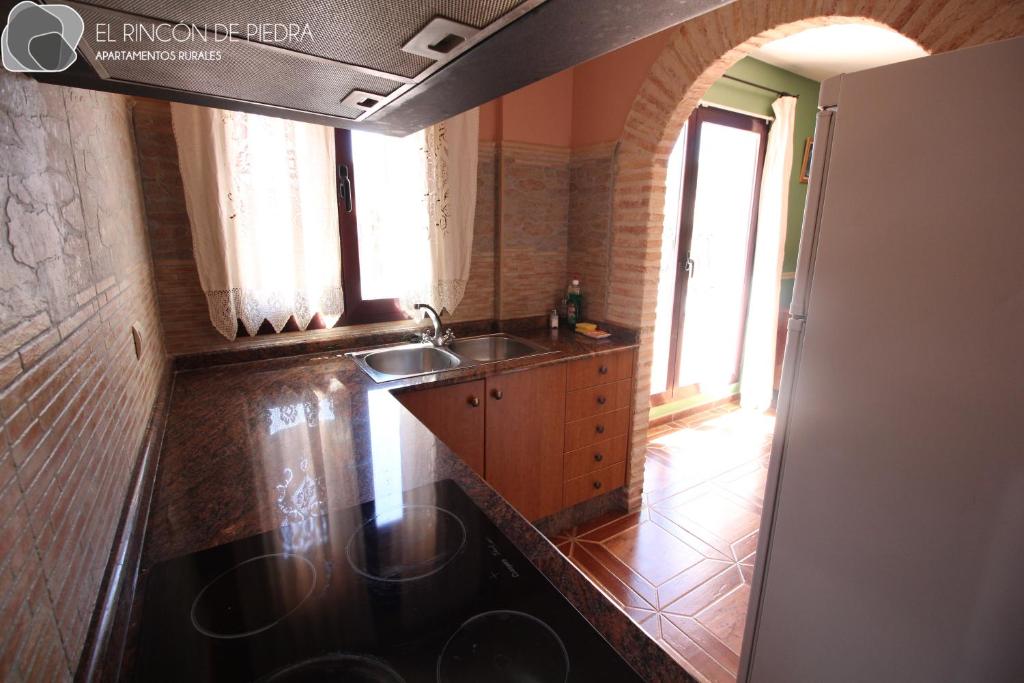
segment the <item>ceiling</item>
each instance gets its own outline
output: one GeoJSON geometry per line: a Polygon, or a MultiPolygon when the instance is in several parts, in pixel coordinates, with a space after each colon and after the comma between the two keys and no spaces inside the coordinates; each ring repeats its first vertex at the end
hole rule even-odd
{"type": "Polygon", "coordinates": [[[872,25],[850,23],[810,29],[769,43],[750,55],[756,59],[779,67],[816,81],[821,81],[834,76],[925,56],[927,52],[910,39],[895,31],[872,25]]]}

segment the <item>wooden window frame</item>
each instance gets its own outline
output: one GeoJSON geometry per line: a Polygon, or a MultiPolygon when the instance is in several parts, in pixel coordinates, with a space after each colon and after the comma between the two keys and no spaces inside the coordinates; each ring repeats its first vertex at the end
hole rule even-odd
{"type": "Polygon", "coordinates": [[[387,322],[409,319],[399,305],[398,299],[364,299],[362,294],[356,207],[358,195],[357,170],[353,164],[351,131],[344,129],[335,129],[336,175],[339,224],[342,264],[342,281],[345,311],[335,326],[387,322]]]}
{"type": "MultiPolygon", "coordinates": [[[[749,115],[700,104],[692,113],[686,127],[687,138],[683,166],[683,181],[680,205],[680,216],[676,276],[667,368],[666,391],[651,396],[651,406],[661,405],[696,395],[696,390],[678,386],[678,365],[683,343],[682,332],[685,313],[685,302],[689,278],[684,268],[691,242],[696,196],[701,124],[705,122],[718,124],[759,133],[761,137],[756,168],[748,240],[747,266],[745,272],[743,310],[747,312],[749,305],[754,255],[757,232],[758,209],[769,125],[765,120],[749,115]]],[[[745,335],[741,334],[732,382],[738,381],[745,335]]]]}

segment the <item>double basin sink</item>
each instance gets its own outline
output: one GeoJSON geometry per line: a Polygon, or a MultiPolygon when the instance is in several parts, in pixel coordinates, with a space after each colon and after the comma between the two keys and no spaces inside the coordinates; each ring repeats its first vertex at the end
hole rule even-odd
{"type": "Polygon", "coordinates": [[[530,341],[502,333],[453,340],[445,346],[439,347],[426,343],[413,343],[355,352],[348,354],[364,372],[377,382],[383,382],[410,377],[453,370],[482,364],[545,354],[552,352],[530,341]]]}

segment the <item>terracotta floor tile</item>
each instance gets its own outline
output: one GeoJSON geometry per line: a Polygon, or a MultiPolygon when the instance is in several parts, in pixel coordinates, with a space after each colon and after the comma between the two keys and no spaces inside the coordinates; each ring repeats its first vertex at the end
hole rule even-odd
{"type": "Polygon", "coordinates": [[[636,512],[621,516],[614,520],[595,529],[579,535],[580,540],[599,542],[605,541],[609,538],[638,525],[647,519],[647,512],[636,512]]]}
{"type": "Polygon", "coordinates": [[[753,563],[753,557],[756,552],[759,535],[757,529],[754,532],[732,544],[733,554],[737,561],[753,563]]]}
{"type": "Polygon", "coordinates": [[[760,522],[760,515],[717,491],[709,491],[697,497],[672,507],[661,506],[658,511],[683,528],[714,545],[713,541],[709,540],[705,532],[710,532],[717,538],[732,544],[758,529],[760,522]]]}
{"type": "Polygon", "coordinates": [[[649,511],[649,519],[699,552],[706,558],[728,561],[733,560],[733,555],[728,552],[724,552],[707,543],[697,536],[675,523],[652,507],[649,511]]]}
{"type": "Polygon", "coordinates": [[[653,585],[658,586],[687,568],[704,559],[703,555],[665,530],[659,525],[649,521],[644,522],[604,541],[603,545],[611,553],[653,585]]]}
{"type": "Polygon", "coordinates": [[[763,504],[763,499],[766,482],[767,470],[762,466],[759,458],[750,465],[742,467],[736,471],[728,472],[716,479],[715,483],[738,497],[752,502],[760,508],[763,504]]]}
{"type": "Polygon", "coordinates": [[[623,514],[621,511],[612,511],[599,516],[575,528],[573,532],[573,536],[582,536],[595,529],[620,519],[630,513],[623,514]]]}
{"type": "Polygon", "coordinates": [[[632,607],[651,610],[655,609],[656,597],[651,589],[651,600],[646,599],[625,582],[621,580],[584,548],[578,548],[571,560],[579,567],[600,587],[620,604],[625,607],[632,607]]]}
{"type": "Polygon", "coordinates": [[[716,683],[735,682],[755,557],[774,415],[761,415],[726,405],[649,430],[641,511],[629,514],[608,514],[554,538],[553,542],[592,580],[677,661],[700,680],[716,683]]]}
{"type": "Polygon", "coordinates": [[[734,651],[694,618],[670,615],[664,615],[672,624],[678,628],[724,669],[735,676],[739,667],[739,653],[734,651]]]}
{"type": "Polygon", "coordinates": [[[725,570],[692,587],[677,599],[669,603],[662,602],[661,609],[666,613],[676,614],[684,616],[695,616],[743,584],[744,580],[740,567],[736,565],[726,565],[725,570]]]}
{"type": "Polygon", "coordinates": [[[749,585],[743,584],[719,600],[697,614],[696,619],[738,655],[741,649],[750,592],[749,585]]]}
{"type": "Polygon", "coordinates": [[[697,671],[703,679],[712,683],[736,683],[736,672],[729,671],[716,661],[689,637],[662,615],[661,620],[662,639],[670,649],[678,654],[683,661],[686,668],[697,671]]]}
{"type": "Polygon", "coordinates": [[[619,582],[644,599],[648,605],[637,605],[653,607],[657,605],[657,595],[656,588],[641,575],[624,563],[617,557],[609,552],[603,545],[591,543],[581,543],[577,549],[578,554],[586,553],[619,582]]]}

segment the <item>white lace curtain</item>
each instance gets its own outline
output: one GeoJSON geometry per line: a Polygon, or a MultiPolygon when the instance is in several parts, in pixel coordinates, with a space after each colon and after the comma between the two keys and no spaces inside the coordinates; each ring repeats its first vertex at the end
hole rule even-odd
{"type": "Polygon", "coordinates": [[[303,329],[317,312],[330,327],[343,313],[340,248],[336,199],[333,129],[269,117],[173,103],[171,111],[197,266],[213,325],[225,338],[235,339],[238,319],[251,336],[266,319],[279,332],[292,315],[303,329]]]}
{"type": "Polygon", "coordinates": [[[414,303],[427,303],[439,311],[453,313],[464,296],[469,274],[476,200],[479,113],[474,109],[403,138],[396,138],[357,132],[352,133],[355,202],[359,239],[362,298],[397,298],[404,309],[412,315],[414,303]]]}
{"type": "MultiPolygon", "coordinates": [[[[292,315],[303,329],[317,312],[329,327],[343,314],[340,245],[335,183],[334,131],[330,128],[267,117],[172,103],[172,116],[198,271],[214,327],[228,339],[235,339],[239,319],[248,334],[254,334],[265,319],[279,332],[292,315]]],[[[465,293],[469,273],[475,211],[479,113],[475,109],[403,138],[353,132],[353,163],[363,299],[396,298],[412,314],[414,303],[428,303],[439,311],[454,312],[465,293]]]]}
{"type": "Polygon", "coordinates": [[[781,276],[788,218],[788,196],[793,157],[793,133],[797,98],[786,96],[776,99],[772,106],[774,117],[768,136],[759,200],[755,252],[743,356],[741,379],[741,406],[764,411],[770,407],[773,392],[781,276]]]}

